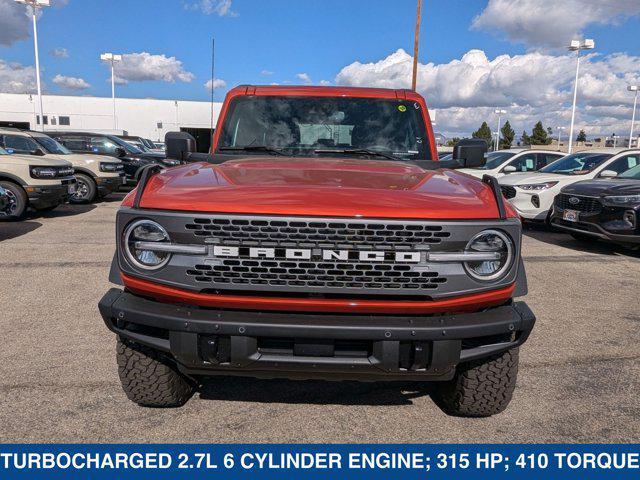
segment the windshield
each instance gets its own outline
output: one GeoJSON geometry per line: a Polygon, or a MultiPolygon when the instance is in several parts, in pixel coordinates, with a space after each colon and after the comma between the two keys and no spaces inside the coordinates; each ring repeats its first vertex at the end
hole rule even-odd
{"type": "Polygon", "coordinates": [[[150,140],[142,138],[141,137],[141,141],[147,149],[154,149],[156,148],[154,144],[150,140]]]}
{"type": "Polygon", "coordinates": [[[477,168],[483,170],[492,170],[498,168],[506,161],[513,157],[516,154],[513,152],[491,152],[487,154],[487,161],[485,165],[477,168]]]}
{"type": "Polygon", "coordinates": [[[607,153],[576,153],[563,157],[538,171],[544,173],[567,174],[587,174],[614,155],[607,153]]]}
{"type": "Polygon", "coordinates": [[[628,179],[636,180],[640,180],[640,164],[639,164],[623,173],[617,176],[617,178],[628,179]]]}
{"type": "Polygon", "coordinates": [[[139,154],[143,153],[140,149],[124,141],[117,137],[113,136],[108,136],[107,138],[118,145],[119,146],[125,149],[128,153],[139,154]]]}
{"type": "Polygon", "coordinates": [[[328,97],[250,96],[234,99],[225,118],[218,147],[227,153],[225,149],[261,146],[282,150],[291,155],[308,155],[323,149],[322,155],[332,155],[328,150],[366,149],[405,159],[430,159],[430,152],[425,125],[420,104],[410,101],[358,98],[328,97]]]}
{"type": "Polygon", "coordinates": [[[9,153],[1,147],[0,148],[0,155],[8,155],[9,153]]]}
{"type": "Polygon", "coordinates": [[[32,138],[34,138],[48,153],[64,155],[71,154],[72,152],[62,145],[53,139],[49,137],[43,136],[36,136],[32,138]]]}

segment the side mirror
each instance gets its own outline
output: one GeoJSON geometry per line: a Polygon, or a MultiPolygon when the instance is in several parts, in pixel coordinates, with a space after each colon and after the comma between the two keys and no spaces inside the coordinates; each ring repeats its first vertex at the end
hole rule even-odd
{"type": "Polygon", "coordinates": [[[127,154],[126,150],[124,148],[120,147],[116,147],[115,152],[116,156],[120,158],[123,157],[125,157],[127,154]]]}
{"type": "Polygon", "coordinates": [[[610,170],[603,170],[600,174],[599,176],[602,178],[614,178],[618,176],[618,173],[614,171],[610,170]]]}
{"type": "Polygon", "coordinates": [[[39,156],[45,156],[46,154],[46,153],[42,148],[38,148],[31,152],[32,155],[39,156]]]}
{"type": "Polygon", "coordinates": [[[464,168],[478,168],[484,166],[486,163],[486,156],[488,148],[485,140],[479,139],[463,139],[456,144],[453,153],[453,160],[458,162],[464,168]]]}
{"type": "Polygon", "coordinates": [[[166,158],[179,160],[182,161],[188,161],[189,154],[196,152],[197,150],[196,142],[193,136],[185,132],[168,132],[165,136],[166,158]]]}
{"type": "Polygon", "coordinates": [[[507,174],[509,173],[513,173],[517,171],[516,167],[515,167],[511,165],[507,165],[503,170],[503,172],[507,174]]]}

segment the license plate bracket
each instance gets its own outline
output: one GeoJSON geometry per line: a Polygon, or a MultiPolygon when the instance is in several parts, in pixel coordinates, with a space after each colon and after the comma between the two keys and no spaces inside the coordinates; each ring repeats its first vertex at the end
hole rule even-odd
{"type": "Polygon", "coordinates": [[[571,222],[578,222],[579,220],[579,212],[575,210],[572,210],[568,209],[563,211],[563,220],[571,222]]]}

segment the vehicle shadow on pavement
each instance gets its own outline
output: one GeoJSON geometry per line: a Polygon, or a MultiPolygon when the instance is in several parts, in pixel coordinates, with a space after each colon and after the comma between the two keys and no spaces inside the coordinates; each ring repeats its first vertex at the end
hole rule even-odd
{"type": "Polygon", "coordinates": [[[29,211],[26,218],[33,218],[37,217],[48,218],[60,218],[78,215],[89,212],[97,208],[95,204],[64,204],[50,211],[42,212],[44,211],[29,211]]]}
{"type": "Polygon", "coordinates": [[[594,239],[588,242],[576,240],[570,234],[554,230],[550,230],[546,225],[540,224],[525,224],[523,227],[523,235],[544,243],[571,249],[582,252],[604,255],[622,255],[640,258],[640,251],[626,248],[594,239]]]}
{"type": "Polygon", "coordinates": [[[29,233],[33,231],[42,226],[42,224],[38,222],[30,221],[25,221],[23,222],[0,222],[0,242],[11,239],[16,238],[29,233]]]}
{"type": "Polygon", "coordinates": [[[413,399],[431,395],[429,385],[423,382],[361,382],[339,381],[303,380],[265,380],[241,377],[228,377],[218,378],[214,377],[205,381],[200,391],[200,398],[204,400],[220,400],[242,402],[327,405],[365,405],[369,406],[388,405],[411,405],[413,399]]]}

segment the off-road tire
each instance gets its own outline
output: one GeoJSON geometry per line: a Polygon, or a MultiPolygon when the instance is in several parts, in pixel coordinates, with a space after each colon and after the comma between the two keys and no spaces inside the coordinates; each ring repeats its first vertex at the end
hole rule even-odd
{"type": "Polygon", "coordinates": [[[483,359],[469,362],[458,366],[455,376],[451,381],[436,385],[435,399],[442,409],[449,415],[466,417],[487,417],[502,412],[508,406],[515,388],[517,376],[519,352],[517,348],[483,359]]]}
{"type": "Polygon", "coordinates": [[[117,343],[117,357],[118,371],[122,387],[129,399],[141,406],[158,408],[179,407],[185,404],[191,397],[195,391],[195,387],[193,383],[177,371],[169,358],[150,348],[124,340],[119,339],[117,343]]]}
{"type": "Polygon", "coordinates": [[[595,238],[589,235],[576,232],[570,232],[570,235],[576,240],[582,243],[593,243],[597,240],[595,238]]]}
{"type": "Polygon", "coordinates": [[[14,221],[21,220],[25,214],[29,203],[27,194],[21,186],[9,181],[0,181],[0,187],[1,187],[8,191],[9,195],[11,196],[11,200],[15,202],[15,206],[11,212],[8,211],[0,213],[0,220],[5,220],[14,221]]]}
{"type": "Polygon", "coordinates": [[[98,196],[98,192],[96,183],[90,176],[83,173],[74,173],[77,181],[76,187],[77,189],[77,193],[71,196],[69,202],[75,204],[83,204],[90,203],[96,200],[98,196]],[[84,196],[77,196],[83,192],[84,196]]]}

